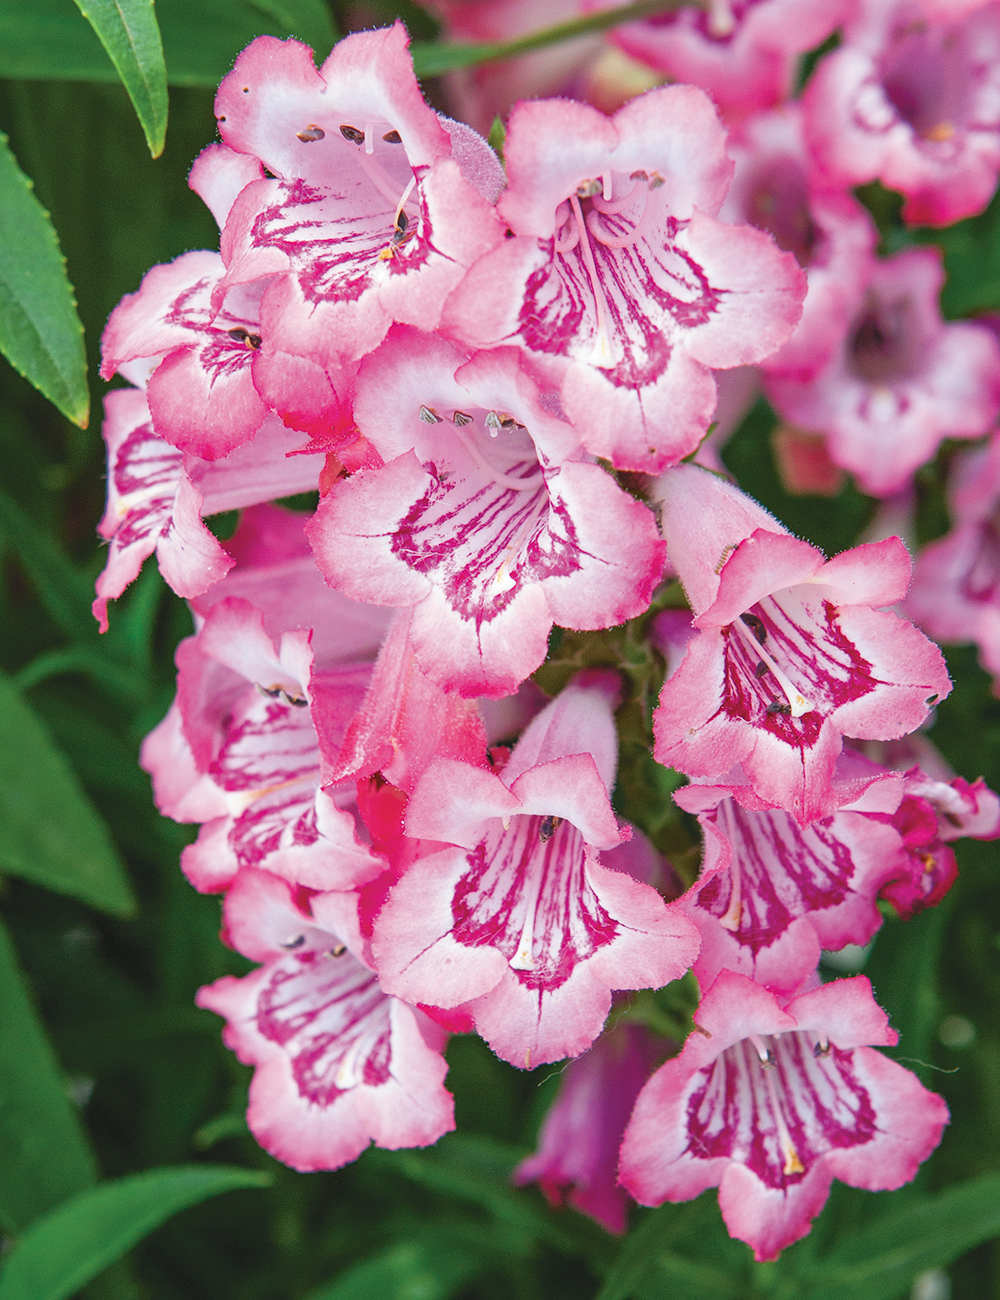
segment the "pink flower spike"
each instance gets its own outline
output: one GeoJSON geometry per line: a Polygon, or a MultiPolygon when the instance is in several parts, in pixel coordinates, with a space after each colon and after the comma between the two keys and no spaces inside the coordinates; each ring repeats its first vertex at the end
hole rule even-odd
{"type": "Polygon", "coordinates": [[[988,329],[973,322],[943,322],[937,302],[944,275],[939,249],[910,249],[880,262],[872,261],[851,311],[850,324],[824,368],[813,376],[773,373],[766,378],[766,392],[780,414],[804,430],[826,435],[829,453],[835,464],[854,473],[864,491],[886,498],[907,487],[916,468],[932,458],[943,438],[976,438],[990,430],[1000,411],[1000,346],[988,329]]]}
{"type": "Polygon", "coordinates": [[[322,501],[309,531],[320,567],[330,584],[357,600],[414,608],[408,636],[421,671],[444,689],[468,696],[508,696],[543,660],[552,623],[581,630],[614,625],[645,610],[662,571],[663,549],[649,508],[625,494],[601,468],[588,462],[572,426],[551,411],[534,378],[513,348],[475,355],[470,361],[442,338],[398,327],[358,373],[354,413],[359,429],[388,463],[338,483],[322,501]]]}
{"type": "Polygon", "coordinates": [[[906,195],[902,218],[910,224],[944,226],[981,211],[991,199],[1000,169],[1000,10],[993,3],[966,17],[956,13],[952,21],[926,22],[914,0],[862,0],[845,29],[845,43],[820,62],[806,89],[803,99],[809,145],[833,186],[848,188],[876,179],[906,195]]]}
{"type": "Polygon", "coordinates": [[[723,784],[694,783],[675,792],[675,801],[685,810],[696,814],[705,834],[705,859],[699,879],[679,904],[698,926],[703,942],[694,971],[702,989],[709,989],[722,969],[740,972],[782,996],[796,992],[816,967],[821,949],[838,950],[848,944],[866,944],[883,922],[876,902],[882,885],[899,875],[906,857],[903,839],[888,819],[897,809],[903,794],[903,779],[875,767],[860,791],[852,777],[853,753],[845,753],[838,762],[838,794],[844,805],[834,813],[802,828],[785,810],[768,808],[732,773],[723,784]]]}
{"type": "Polygon", "coordinates": [[[500,776],[446,759],[431,765],[411,796],[405,820],[406,835],[455,845],[415,861],[393,888],[375,923],[372,948],[383,987],[412,1001],[448,1008],[462,1004],[494,1052],[523,1069],[586,1050],[599,1033],[610,1006],[612,988],[659,987],[687,970],[698,949],[695,928],[649,886],[601,864],[600,854],[629,838],[615,821],[603,772],[615,752],[613,710],[619,684],[604,672],[573,683],[532,721],[500,776]]]}
{"type": "Polygon", "coordinates": [[[779,253],[768,236],[748,226],[729,226],[715,220],[731,173],[722,127],[708,98],[694,86],[658,87],[629,102],[610,119],[593,107],[562,99],[516,105],[511,115],[505,149],[509,183],[497,206],[514,234],[476,263],[447,303],[441,326],[470,346],[484,348],[512,342],[529,351],[561,387],[562,406],[589,450],[622,468],[656,472],[694,450],[710,422],[716,399],[710,368],[724,369],[759,361],[786,340],[799,316],[806,280],[791,255],[779,253]]]}
{"type": "Polygon", "coordinates": [[[902,599],[909,579],[910,559],[899,539],[858,546],[826,563],[818,550],[789,536],[778,524],[757,525],[770,517],[729,483],[693,466],[680,466],[663,475],[658,488],[664,505],[663,528],[670,556],[689,597],[699,630],[678,670],[665,682],[654,722],[657,760],[699,778],[718,778],[740,763],[755,794],[772,806],[786,808],[801,826],[835,811],[839,803],[831,781],[843,734],[889,740],[919,727],[932,704],[950,692],[950,682],[939,650],[907,622],[880,608],[902,599]]]}
{"type": "Polygon", "coordinates": [[[642,1026],[623,1023],[601,1036],[590,1050],[569,1064],[562,1076],[559,1092],[542,1125],[537,1152],[520,1163],[512,1178],[517,1186],[537,1181],[550,1205],[559,1206],[565,1198],[576,1209],[596,1220],[610,1232],[620,1236],[626,1231],[628,1198],[617,1182],[618,1152],[629,1114],[657,1056],[657,1044],[642,1026]]]}
{"type": "MultiPolygon", "coordinates": [[[[276,276],[264,293],[261,310],[273,367],[292,366],[299,379],[308,373],[312,394],[303,397],[296,417],[302,428],[323,418],[325,381],[336,390],[342,386],[342,371],[377,346],[394,320],[433,329],[444,300],[469,265],[503,238],[491,201],[498,190],[498,167],[485,142],[456,125],[454,135],[423,100],[413,70],[402,23],[390,28],[354,33],[340,42],[318,72],[306,46],[261,36],[241,54],[232,73],[222,83],[215,103],[220,130],[228,146],[259,159],[274,176],[245,187],[231,210],[221,244],[227,270],[215,299],[233,286],[276,276]],[[476,181],[488,190],[488,199],[475,188],[476,181]]],[[[280,378],[271,373],[268,383],[273,390],[280,378]]]]}
{"type": "Polygon", "coordinates": [[[242,980],[227,976],[200,990],[195,1001],[227,1019],[223,1039],[244,1063],[255,1066],[246,1121],[255,1137],[271,1155],[300,1171],[338,1168],[356,1158],[371,1143],[390,1149],[429,1145],[454,1127],[452,1098],[442,1084],[448,1067],[441,1054],[446,1034],[420,1011],[384,994],[375,975],[353,954],[351,933],[358,925],[349,915],[352,896],[318,895],[306,902],[284,882],[262,871],[242,871],[227,895],[224,914],[227,936],[240,951],[265,964],[242,980]]]}
{"type": "Polygon", "coordinates": [[[739,118],[758,109],[772,107],[791,94],[797,56],[819,45],[841,24],[847,4],[840,0],[713,0],[703,7],[687,6],[614,29],[611,36],[627,53],[667,75],[671,80],[695,84],[707,91],[726,117],[739,118]]]}
{"type": "Polygon", "coordinates": [[[183,450],[209,460],[219,459],[255,436],[268,413],[253,384],[252,363],[261,346],[259,307],[261,286],[241,287],[214,306],[212,299],[225,271],[219,254],[201,250],[184,254],[170,264],[152,267],[135,294],[127,295],[112,312],[102,338],[102,376],[109,379],[123,364],[141,358],[163,357],[149,379],[148,394],[153,425],[158,435],[183,450]]]}
{"type": "Polygon", "coordinates": [[[825,1203],[833,1177],[866,1190],[892,1190],[910,1181],[937,1145],[949,1115],[943,1099],[925,1089],[912,1073],[872,1048],[897,1042],[864,977],[834,981],[782,1005],[775,995],[741,975],[723,971],[696,1012],[699,1031],[690,1035],[680,1055],[659,1068],[639,1095],[621,1150],[621,1183],[641,1204],[688,1201],[710,1187],[719,1186],[719,1207],[731,1235],[750,1244],[758,1261],[772,1260],[808,1231],[825,1203]]]}

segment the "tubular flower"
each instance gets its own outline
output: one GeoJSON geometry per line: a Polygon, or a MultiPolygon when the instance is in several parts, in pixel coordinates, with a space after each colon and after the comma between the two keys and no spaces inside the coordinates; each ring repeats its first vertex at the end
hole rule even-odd
{"type": "Polygon", "coordinates": [[[842,735],[891,740],[921,725],[931,705],[948,694],[951,685],[939,650],[908,623],[882,608],[902,599],[910,578],[910,559],[899,538],[856,547],[829,561],[813,547],[792,537],[754,502],[717,477],[692,466],[680,466],[665,473],[660,483],[668,554],[686,590],[699,629],[678,669],[665,683],[655,721],[656,759],[698,778],[718,778],[740,763],[755,794],[771,806],[785,808],[802,825],[835,811],[839,803],[832,782],[842,735]]]}
{"type": "Polygon", "coordinates": [[[589,1051],[569,1064],[562,1077],[558,1094],[542,1125],[537,1151],[519,1164],[512,1179],[519,1185],[537,1181],[550,1205],[560,1205],[565,1197],[574,1208],[596,1220],[610,1232],[620,1234],[626,1232],[628,1197],[617,1181],[619,1146],[635,1101],[657,1058],[657,1043],[643,1026],[623,1023],[605,1033],[589,1051]]]}
{"type": "Polygon", "coordinates": [[[837,789],[843,805],[833,814],[802,827],[782,808],[768,808],[741,779],[739,768],[721,785],[694,783],[674,793],[679,806],[697,815],[705,834],[705,860],[698,880],[680,904],[698,927],[703,941],[694,972],[703,990],[709,988],[722,968],[740,972],[780,994],[790,995],[801,987],[818,963],[821,949],[836,950],[848,944],[866,944],[883,922],[876,902],[881,887],[901,874],[905,860],[903,839],[888,819],[897,812],[903,794],[904,778],[865,764],[847,751],[838,761],[837,789]]]}
{"type": "Polygon", "coordinates": [[[806,282],[792,255],[780,253],[767,235],[748,226],[727,226],[716,220],[732,172],[722,127],[706,94],[692,86],[670,86],[649,91],[628,103],[610,119],[594,108],[567,100],[547,100],[517,105],[511,114],[505,148],[509,184],[497,204],[513,235],[478,261],[449,300],[441,326],[474,348],[513,343],[529,352],[560,387],[563,408],[590,451],[622,468],[656,472],[691,452],[707,430],[716,401],[710,367],[725,369],[761,360],[786,340],[799,316],[806,282]]]}
{"type": "Polygon", "coordinates": [[[502,233],[491,206],[504,180],[493,151],[470,128],[440,118],[423,100],[413,73],[404,27],[398,22],[393,28],[356,33],[340,41],[318,72],[308,48],[297,41],[260,37],[243,52],[217,94],[216,109],[220,132],[230,147],[260,161],[272,175],[243,189],[228,218],[221,243],[226,272],[216,291],[217,304],[236,285],[269,279],[260,302],[265,392],[296,389],[297,418],[303,427],[319,427],[338,403],[337,392],[344,369],[379,344],[394,319],[433,329],[445,297],[469,265],[497,242],[502,233]]]}
{"type": "Polygon", "coordinates": [[[886,3],[881,0],[863,0],[845,27],[845,42],[819,64],[803,96],[807,137],[818,162],[833,182],[845,188],[877,179],[906,196],[902,217],[909,223],[942,226],[979,212],[990,201],[1000,166],[1000,5],[990,4],[969,15],[944,13],[945,5],[933,4],[938,21],[925,19],[916,0],[886,3]]]}
{"type": "Polygon", "coordinates": [[[580,677],[530,723],[499,775],[443,759],[431,765],[412,795],[404,820],[407,835],[454,845],[418,859],[395,884],[375,924],[372,949],[384,988],[402,997],[446,1008],[462,1005],[494,1052],[524,1069],[586,1050],[597,1036],[610,1007],[612,989],[658,986],[680,975],[692,962],[698,945],[694,926],[649,886],[602,864],[599,855],[629,838],[616,824],[608,798],[617,760],[613,710],[619,687],[615,674],[597,673],[580,677]]]}
{"type": "Polygon", "coordinates": [[[220,461],[210,462],[182,453],[154,433],[145,394],[139,389],[118,389],[106,394],[102,432],[107,448],[107,506],[98,531],[109,543],[108,563],[97,581],[93,613],[106,631],[108,602],[118,597],[137,576],[145,559],[155,551],[163,578],[178,595],[191,598],[203,594],[233,566],[233,558],[203,523],[201,517],[312,489],[324,462],[319,454],[291,455],[300,439],[282,427],[273,416],[266,421],[259,438],[220,461]]]}
{"type": "Polygon", "coordinates": [[[798,55],[821,44],[840,25],[847,7],[843,0],[712,0],[701,7],[686,5],[638,23],[626,24],[614,30],[612,38],[629,54],[667,75],[671,80],[695,84],[706,90],[728,118],[736,118],[775,105],[790,95],[798,55]]]}
{"type": "Polygon", "coordinates": [[[446,1035],[428,1016],[381,991],[377,977],[358,957],[356,895],[298,892],[265,871],[247,870],[233,883],[224,905],[225,937],[240,953],[264,965],[243,979],[227,976],[198,991],[197,1002],[227,1019],[223,1040],[246,1063],[255,1066],[246,1121],[260,1144],[275,1157],[301,1171],[335,1169],[356,1158],[372,1142],[390,1149],[429,1145],[454,1127],[452,1098],[442,1084],[448,1067],[441,1053],[446,1035]]]}
{"type": "Polygon", "coordinates": [[[883,261],[871,261],[852,310],[852,318],[839,346],[821,372],[809,378],[794,374],[771,374],[765,388],[779,412],[802,429],[825,434],[832,461],[855,474],[863,490],[885,498],[908,485],[916,468],[932,458],[943,438],[975,438],[989,431],[1000,411],[1000,347],[989,329],[972,322],[943,322],[937,301],[945,277],[938,249],[911,249],[883,261]]]}
{"type": "Polygon", "coordinates": [[[726,221],[744,221],[770,232],[781,249],[792,253],[805,272],[808,285],[800,320],[787,343],[761,363],[765,370],[808,376],[821,369],[840,345],[865,282],[877,236],[871,216],[851,194],[832,188],[816,167],[803,140],[801,105],[790,103],[748,119],[730,138],[729,148],[736,165],[732,184],[720,214],[726,221]]]}
{"type": "Polygon", "coordinates": [[[646,607],[662,570],[663,550],[650,509],[626,495],[600,467],[587,462],[573,427],[546,408],[545,398],[513,349],[477,354],[468,361],[448,342],[407,330],[395,332],[359,371],[355,405],[357,426],[388,463],[338,484],[322,501],[309,530],[319,565],[329,582],[353,598],[413,608],[409,637],[421,669],[442,687],[468,695],[509,695],[544,660],[552,622],[571,628],[605,627],[640,613],[646,607]]]}
{"type": "Polygon", "coordinates": [[[914,1075],[872,1048],[897,1042],[864,977],[836,981],[801,995],[783,1006],[775,995],[744,976],[724,971],[700,1003],[697,1025],[679,1056],[660,1067],[641,1092],[622,1144],[620,1181],[642,1205],[691,1200],[709,1187],[719,1186],[719,1205],[729,1232],[752,1246],[757,1260],[769,1260],[810,1231],[811,1222],[825,1204],[833,1178],[872,1191],[898,1188],[910,1180],[937,1145],[949,1115],[943,1099],[925,1089],[914,1075]]]}

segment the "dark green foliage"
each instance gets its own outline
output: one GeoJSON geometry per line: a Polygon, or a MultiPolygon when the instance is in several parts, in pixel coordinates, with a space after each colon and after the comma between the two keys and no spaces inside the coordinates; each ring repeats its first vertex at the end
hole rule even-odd
{"type": "MultiPolygon", "coordinates": [[[[173,649],[192,628],[187,610],[149,570],[111,613],[111,631],[101,638],[89,612],[93,579],[104,561],[93,532],[104,502],[99,421],[82,431],[0,360],[0,873],[0,1229],[13,1249],[0,1264],[0,1300],[66,1296],[145,1236],[128,1260],[86,1286],[92,1300],[730,1300],[896,1300],[924,1269],[949,1268],[955,1300],[1000,1295],[1000,855],[994,843],[960,845],[961,877],[946,905],[907,924],[887,920],[865,967],[901,1038],[893,1054],[948,1099],[954,1117],[941,1147],[913,1187],[878,1197],[838,1186],[812,1234],[772,1265],[757,1265],[723,1227],[712,1192],[690,1204],[634,1211],[631,1233],[621,1243],[572,1210],[550,1210],[538,1190],[509,1183],[559,1085],[561,1066],[517,1072],[472,1036],[454,1037],[447,1051],[459,1130],[428,1151],[371,1151],[339,1173],[298,1175],[263,1156],[243,1122],[249,1073],[221,1044],[217,1017],[193,1007],[197,987],[249,965],[218,942],[219,900],[196,895],[177,868],[192,831],[158,818],[137,760],[140,738],[162,717],[173,693],[173,649]],[[960,1018],[972,1034],[943,1035],[945,1017],[960,1018]]],[[[254,34],[297,35],[325,55],[338,27],[406,18],[428,71],[469,61],[465,54],[430,52],[436,22],[413,3],[326,6],[323,0],[158,0],[171,110],[164,155],[153,163],[136,108],[156,149],[167,117],[149,60],[147,91],[133,83],[134,109],[105,50],[72,0],[5,0],[0,14],[0,124],[36,196],[0,161],[0,342],[17,365],[71,418],[85,420],[84,366],[69,284],[74,285],[92,379],[106,314],[153,264],[217,241],[213,220],[184,183],[192,159],[215,136],[211,89],[254,34]],[[48,295],[22,308],[27,319],[47,322],[40,351],[16,319],[10,223],[25,221],[48,295]]],[[[539,684],[556,692],[579,667],[609,665],[625,673],[617,808],[669,854],[683,879],[697,871],[696,837],[669,797],[682,778],[650,759],[651,720],[665,665],[645,637],[654,610],[684,602],[674,585],[643,618],[600,634],[557,633],[539,684]]],[[[770,444],[776,417],[761,400],[724,451],[738,481],[794,532],[833,554],[853,544],[875,507],[849,483],[836,499],[792,497],[780,485],[770,444]]],[[[887,250],[920,238],[942,243],[950,279],[943,300],[949,315],[1000,309],[1000,206],[944,232],[903,232],[896,195],[868,186],[887,250]]],[[[932,735],[960,773],[1000,786],[1000,706],[971,649],[948,652],[956,690],[940,707],[932,735]]],[[[691,977],[616,1004],[615,1013],[676,1041],[685,1034],[696,999],[691,977]]],[[[943,489],[951,448],[920,474],[918,536],[923,542],[947,528],[943,489]]]]}

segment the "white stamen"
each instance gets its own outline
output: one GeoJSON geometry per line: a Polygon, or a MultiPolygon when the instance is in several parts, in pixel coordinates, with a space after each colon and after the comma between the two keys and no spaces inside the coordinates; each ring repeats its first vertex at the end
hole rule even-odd
{"type": "Polygon", "coordinates": [[[533,970],[537,966],[533,954],[535,918],[545,869],[540,867],[536,871],[529,888],[526,914],[524,923],[516,952],[509,962],[511,968],[517,970],[533,970]]]}
{"type": "Polygon", "coordinates": [[[779,1141],[779,1145],[784,1159],[783,1172],[785,1176],[805,1172],[786,1123],[775,1083],[773,1071],[765,1068],[765,1080],[779,1141]]]}
{"type": "Polygon", "coordinates": [[[732,34],[736,26],[736,20],[731,7],[731,0],[710,0],[708,20],[708,29],[711,36],[722,39],[732,34]]]}
{"type": "Polygon", "coordinates": [[[516,478],[504,473],[491,464],[476,445],[473,436],[469,435],[461,425],[454,425],[454,432],[481,469],[490,476],[497,485],[516,492],[525,492],[534,491],[544,483],[544,476],[541,471],[527,478],[516,478]]]}
{"type": "Polygon", "coordinates": [[[756,656],[766,664],[783,692],[790,707],[792,717],[797,718],[813,711],[815,706],[793,685],[788,677],[779,667],[773,658],[757,640],[738,616],[731,626],[752,650],[756,656]]]}
{"type": "Polygon", "coordinates": [[[414,175],[405,189],[397,204],[393,219],[393,226],[396,227],[407,200],[412,192],[416,184],[416,176],[414,175]]]}
{"type": "Polygon", "coordinates": [[[603,174],[602,181],[603,198],[608,201],[611,201],[613,196],[613,173],[609,170],[603,174]]]}
{"type": "Polygon", "coordinates": [[[607,309],[592,250],[586,229],[579,197],[575,194],[570,196],[569,200],[577,226],[583,256],[595,301],[597,335],[589,362],[598,368],[613,368],[615,361],[607,328],[607,309]]]}
{"type": "Polygon", "coordinates": [[[374,122],[368,121],[365,127],[365,154],[372,155],[374,151],[374,122]]]}
{"type": "Polygon", "coordinates": [[[616,214],[630,206],[639,187],[643,184],[643,180],[636,180],[630,190],[618,199],[613,201],[603,199],[597,195],[593,200],[593,207],[603,214],[616,214]]]}
{"type": "MultiPolygon", "coordinates": [[[[739,930],[742,918],[742,878],[739,862],[739,854],[734,850],[730,865],[730,900],[725,914],[719,918],[719,923],[733,934],[739,930]]],[[[739,840],[739,832],[734,823],[734,816],[730,800],[724,800],[720,806],[720,820],[725,823],[725,831],[730,843],[735,845],[739,840]]]]}
{"type": "Polygon", "coordinates": [[[772,1060],[772,1055],[768,1047],[761,1036],[757,1035],[750,1035],[749,1040],[756,1051],[762,1065],[769,1066],[772,1060]]]}
{"type": "Polygon", "coordinates": [[[620,237],[610,234],[600,219],[598,212],[592,209],[587,216],[587,227],[591,234],[601,243],[611,248],[622,249],[633,246],[649,226],[654,208],[649,201],[650,192],[647,186],[642,210],[631,232],[620,237]]]}

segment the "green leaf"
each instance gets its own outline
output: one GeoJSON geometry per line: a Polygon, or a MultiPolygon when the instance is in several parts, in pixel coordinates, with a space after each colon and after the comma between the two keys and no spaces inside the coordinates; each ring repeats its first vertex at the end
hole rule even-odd
{"type": "Polygon", "coordinates": [[[0,1276],[0,1300],[61,1300],[72,1295],[145,1236],[177,1212],[228,1190],[269,1186],[269,1175],[244,1169],[206,1164],[158,1169],[127,1177],[83,1191],[36,1223],[23,1237],[9,1256],[0,1276]]]}
{"type": "Polygon", "coordinates": [[[333,1283],[310,1294],[307,1300],[449,1300],[481,1266],[470,1251],[445,1237],[425,1236],[418,1240],[400,1242],[381,1254],[352,1267],[333,1283]]]}
{"type": "Polygon", "coordinates": [[[6,677],[0,674],[0,870],[74,897],[115,915],[133,916],[136,906],[128,880],[104,825],[59,749],[53,744],[37,716],[6,677]]]}
{"type": "Polygon", "coordinates": [[[476,44],[458,43],[416,43],[411,48],[417,77],[436,76],[451,70],[515,56],[576,37],[679,8],[691,0],[637,0],[639,2],[605,10],[548,27],[509,41],[476,44]]]}
{"type": "Polygon", "coordinates": [[[0,349],[14,367],[75,423],[85,428],[90,414],[82,327],[58,242],[48,214],[33,193],[32,183],[19,168],[9,148],[6,136],[0,131],[0,349]]]}
{"type": "Polygon", "coordinates": [[[814,1288],[807,1291],[810,1300],[896,1300],[920,1273],[945,1266],[976,1245],[1000,1235],[1000,1175],[991,1175],[954,1187],[934,1197],[928,1197],[851,1238],[823,1260],[817,1271],[814,1288]]]}
{"type": "MultiPolygon", "coordinates": [[[[236,54],[258,35],[295,36],[311,45],[321,59],[337,37],[324,0],[158,0],[156,8],[169,84],[214,88],[230,69],[236,54]]],[[[114,81],[118,78],[102,46],[71,0],[32,0],[31,4],[0,4],[0,76],[15,78],[114,81]]]]}
{"type": "Polygon", "coordinates": [[[152,0],[75,0],[78,8],[94,29],[119,75],[134,106],[152,155],[155,159],[162,153],[167,129],[168,97],[166,70],[160,33],[152,0]]]}
{"type": "Polygon", "coordinates": [[[89,1146],[66,1092],[62,1073],[33,1007],[5,928],[0,924],[0,1224],[7,1233],[19,1232],[70,1196],[96,1181],[96,1167],[89,1146]]]}

